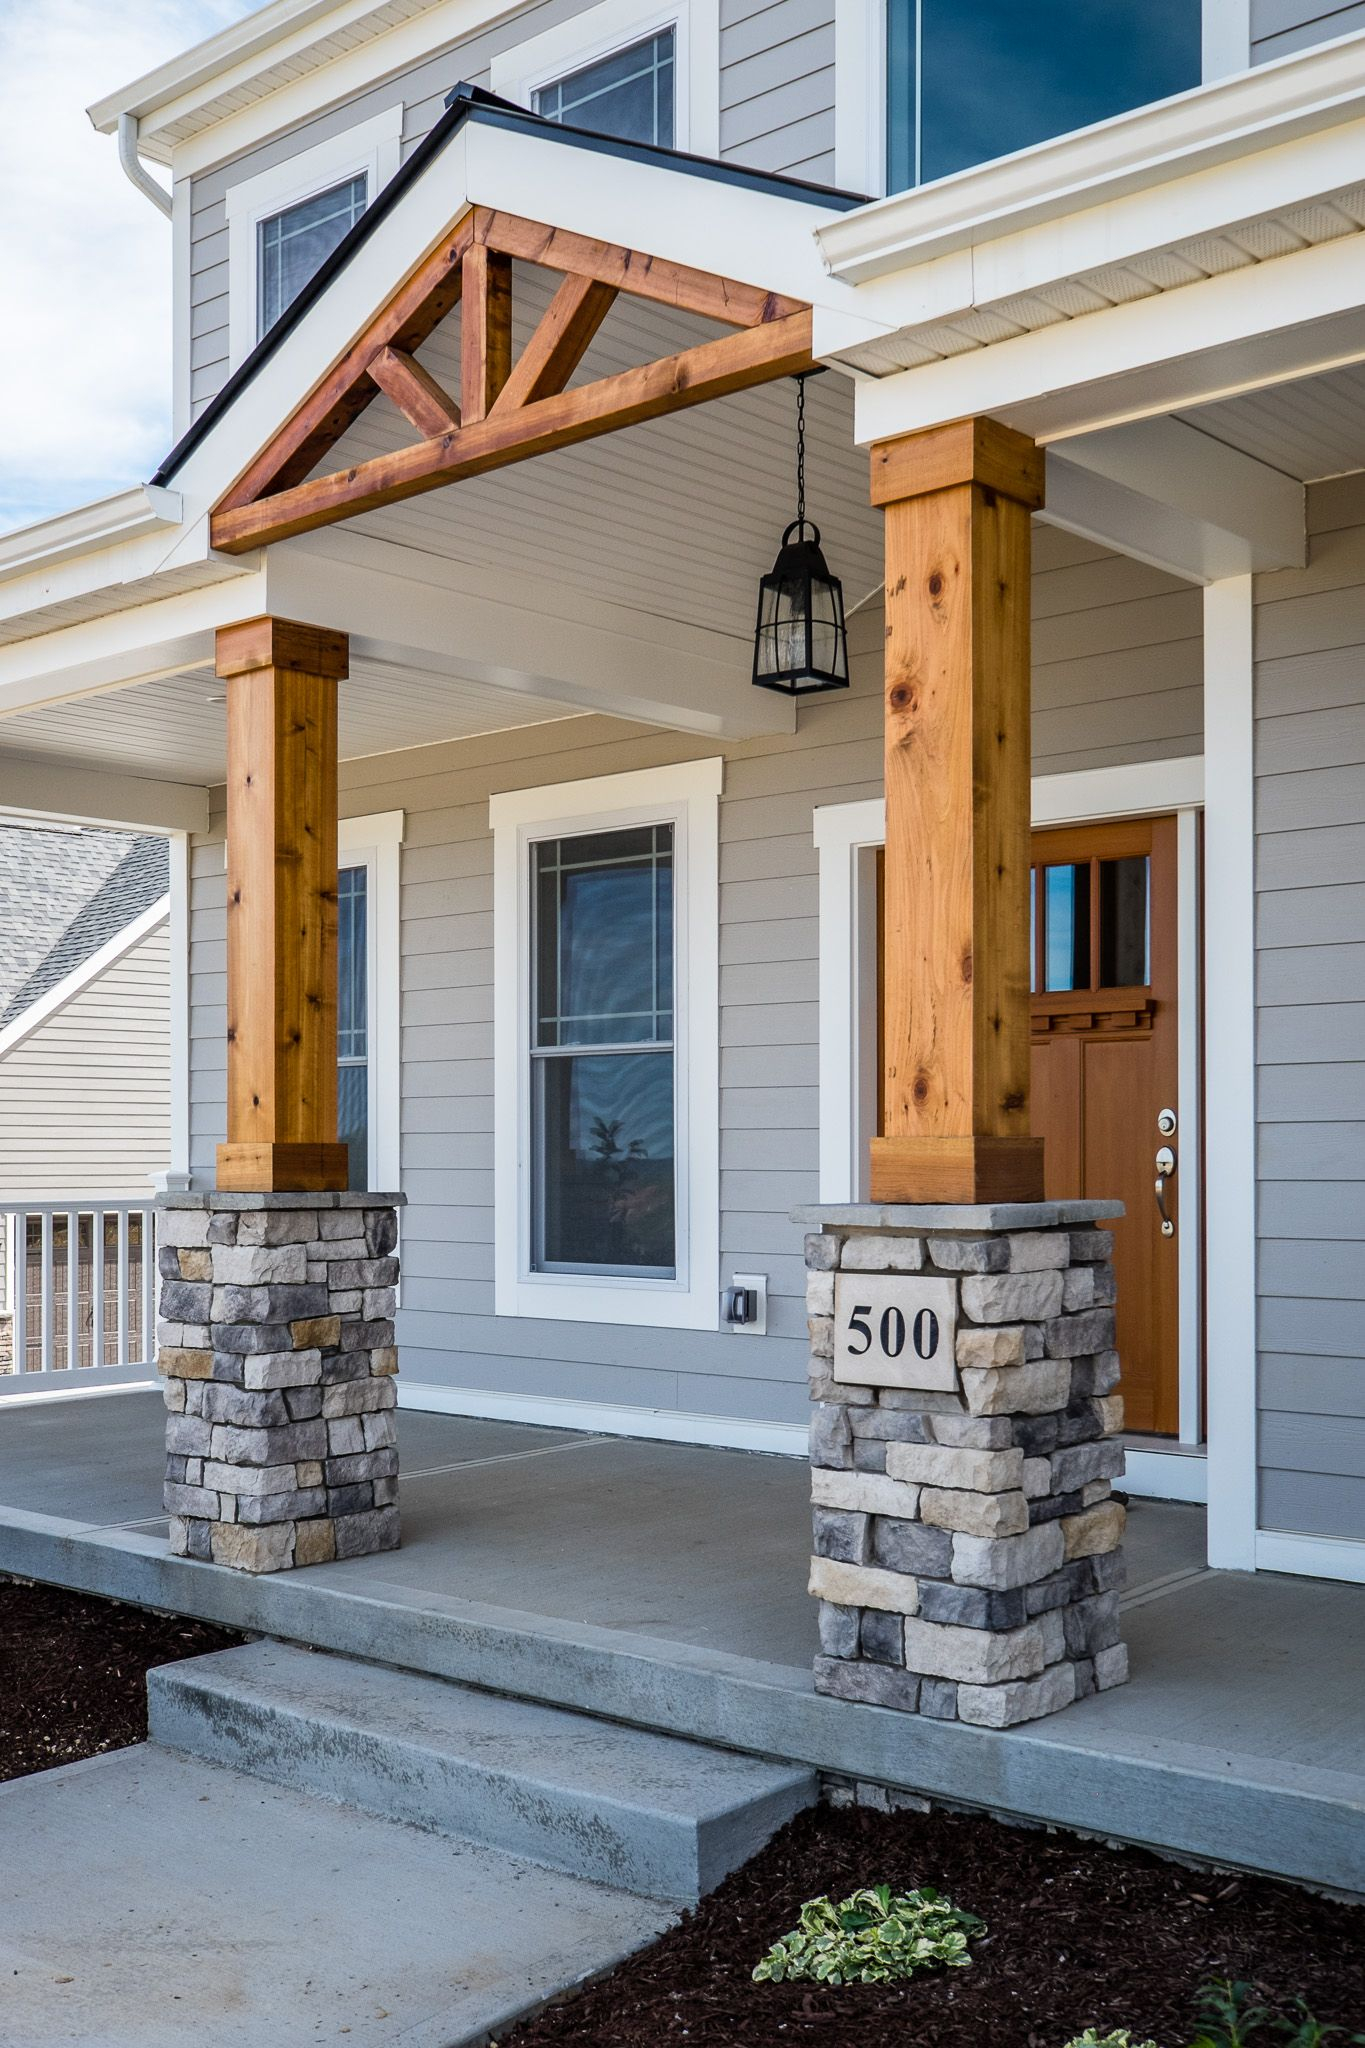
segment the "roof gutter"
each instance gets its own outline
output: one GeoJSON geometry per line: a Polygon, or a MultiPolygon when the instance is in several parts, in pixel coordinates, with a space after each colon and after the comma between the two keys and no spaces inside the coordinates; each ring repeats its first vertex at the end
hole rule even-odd
{"type": "Polygon", "coordinates": [[[138,154],[139,120],[131,112],[123,111],[118,114],[117,131],[119,162],[130,182],[168,218],[172,215],[172,197],[159,182],[147,171],[138,154]]]}

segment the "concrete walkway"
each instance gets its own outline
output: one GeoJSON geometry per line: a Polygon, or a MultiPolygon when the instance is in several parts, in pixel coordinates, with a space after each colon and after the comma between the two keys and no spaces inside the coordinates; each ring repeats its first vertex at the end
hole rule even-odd
{"type": "Polygon", "coordinates": [[[360,2048],[458,2048],[649,1942],[674,1917],[669,1907],[549,1870],[492,1849],[388,1821],[147,1744],[0,1786],[0,2040],[14,2048],[307,2048],[330,2042],[360,2048]]]}
{"type": "Polygon", "coordinates": [[[816,1698],[810,1684],[815,1619],[804,1589],[809,1477],[799,1461],[400,1413],[405,1543],[400,1552],[258,1581],[168,1557],[157,1495],[162,1411],[158,1395],[129,1394],[0,1410],[0,1567],[644,1725],[947,1797],[1365,1893],[1365,1770],[1358,1703],[1365,1694],[1365,1588],[1283,1577],[1208,1573],[1199,1508],[1139,1502],[1132,1508],[1126,1621],[1134,1683],[1079,1703],[1048,1721],[1000,1734],[816,1698]]]}

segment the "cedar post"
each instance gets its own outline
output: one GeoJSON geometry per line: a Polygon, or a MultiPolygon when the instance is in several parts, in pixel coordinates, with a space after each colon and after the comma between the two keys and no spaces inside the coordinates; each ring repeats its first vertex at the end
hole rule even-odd
{"type": "Polygon", "coordinates": [[[216,647],[217,675],[227,680],[228,1078],[227,1143],[218,1147],[217,1180],[220,1191],[305,1193],[345,1190],[348,1178],[347,1150],[337,1139],[337,684],[349,672],[346,635],[282,619],[263,617],[219,629],[216,647]]]}
{"type": "Polygon", "coordinates": [[[871,498],[884,509],[886,576],[885,753],[886,824],[883,981],[884,1117],[871,1157],[871,1198],[882,1203],[992,1203],[1043,1199],[1043,1140],[1029,1136],[1030,514],[1043,503],[1043,455],[1029,439],[988,419],[972,419],[873,445],[871,498]]]}

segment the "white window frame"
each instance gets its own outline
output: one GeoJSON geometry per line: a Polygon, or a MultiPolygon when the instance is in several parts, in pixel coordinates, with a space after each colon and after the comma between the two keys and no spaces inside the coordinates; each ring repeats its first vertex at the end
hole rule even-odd
{"type": "Polygon", "coordinates": [[[257,345],[257,271],[258,229],[262,221],[364,173],[367,177],[367,208],[400,166],[403,111],[401,100],[373,117],[228,188],[226,195],[229,280],[229,366],[234,372],[257,345]]]}
{"type": "Polygon", "coordinates": [[[367,1032],[367,1060],[369,1137],[368,1186],[374,1192],[398,1193],[401,1186],[401,1012],[400,997],[401,929],[400,867],[405,813],[396,811],[341,820],[338,831],[339,866],[366,868],[367,1032]]]}
{"type": "Polygon", "coordinates": [[[720,149],[720,0],[672,0],[672,4],[647,6],[640,0],[600,0],[597,4],[495,56],[490,64],[490,87],[499,95],[531,109],[536,91],[670,27],[675,32],[674,148],[716,158],[720,149]]]}
{"type": "Polygon", "coordinates": [[[499,1316],[713,1330],[719,1323],[719,931],[718,834],[723,761],[712,759],[496,795],[489,802],[494,845],[495,1311],[499,1316]],[[548,838],[671,822],[675,836],[675,1061],[677,1272],[671,1279],[532,1271],[531,940],[531,847],[548,838]]]}

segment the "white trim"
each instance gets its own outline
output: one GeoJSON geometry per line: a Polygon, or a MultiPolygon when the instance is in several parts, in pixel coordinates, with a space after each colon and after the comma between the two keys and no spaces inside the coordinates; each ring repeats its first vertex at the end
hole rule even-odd
{"type": "Polygon", "coordinates": [[[170,914],[171,898],[165,895],[152,904],[15,1019],[0,1032],[0,1060],[4,1059],[36,1031],[55,1016],[86,988],[167,919],[170,914]]]}
{"type": "Polygon", "coordinates": [[[1240,73],[1250,67],[1252,54],[1251,0],[1203,0],[1201,68],[1203,82],[1207,84],[1222,78],[1240,73]]]}
{"type": "Polygon", "coordinates": [[[868,1076],[857,1020],[867,1014],[865,985],[869,968],[875,985],[876,943],[874,930],[869,956],[864,916],[867,895],[859,856],[885,844],[885,802],[879,798],[814,808],[814,843],[818,851],[819,1127],[819,1197],[822,1203],[841,1203],[866,1199],[863,1136],[867,1128],[868,1087],[875,1116],[875,1077],[868,1076]]]}
{"type": "Polygon", "coordinates": [[[0,816],[148,831],[204,833],[209,827],[209,803],[207,787],[90,770],[57,762],[0,752],[0,816]]]}
{"type": "Polygon", "coordinates": [[[530,108],[535,92],[577,70],[670,27],[675,31],[674,101],[674,147],[713,158],[720,152],[719,115],[720,35],[719,0],[665,0],[650,6],[646,0],[599,0],[596,4],[492,57],[490,69],[491,90],[530,108]]]}
{"type": "Polygon", "coordinates": [[[397,1192],[401,1186],[401,855],[406,815],[400,810],[341,819],[338,830],[338,850],[342,865],[365,865],[367,872],[367,936],[369,1131],[368,1186],[376,1191],[397,1192]]]}
{"type": "Polygon", "coordinates": [[[1259,1560],[1255,1530],[1257,1493],[1256,1158],[1253,626],[1252,579],[1247,575],[1211,585],[1204,592],[1204,713],[1206,754],[1218,769],[1209,779],[1205,811],[1205,1029],[1212,1056],[1205,1077],[1205,1161],[1208,1186],[1217,1192],[1206,1208],[1208,1457],[1209,1461],[1209,1563],[1218,1568],[1253,1569],[1259,1560]]]}
{"type": "Polygon", "coordinates": [[[809,1433],[807,1425],[774,1423],[544,1396],[511,1395],[409,1381],[401,1377],[397,1380],[398,1406],[420,1411],[510,1422],[603,1435],[699,1445],[806,1458],[809,1452],[809,1433]]]}
{"type": "Polygon", "coordinates": [[[28,1387],[23,1379],[38,1377],[36,1373],[23,1376],[16,1374],[0,1375],[0,1404],[21,1405],[157,1390],[162,1384],[155,1370],[142,1365],[131,1365],[126,1367],[78,1368],[84,1378],[98,1372],[101,1376],[95,1384],[28,1387]]]}
{"type": "MultiPolygon", "coordinates": [[[[1322,133],[1358,118],[1365,98],[1365,36],[1356,32],[1106,119],[842,215],[817,232],[831,274],[860,283],[1079,214],[1103,215],[1112,239],[1107,261],[1120,261],[1128,248],[1128,235],[1114,240],[1121,218],[1113,203],[1141,194],[1147,212],[1162,202],[1156,187],[1252,162],[1285,142],[1322,133]]],[[[1155,247],[1193,229],[1168,211],[1165,234],[1156,233],[1155,247]]],[[[1232,190],[1226,222],[1260,211],[1255,199],[1239,208],[1232,190]]],[[[1059,253],[1068,248],[1065,239],[1043,238],[1040,255],[1051,241],[1059,253]]],[[[1292,203],[1281,175],[1282,203],[1292,203]]],[[[1343,162],[1343,187],[1352,175],[1343,162]]]]}
{"type": "Polygon", "coordinates": [[[229,368],[236,371],[257,343],[257,230],[261,221],[362,173],[367,177],[367,207],[398,169],[401,153],[403,106],[401,100],[378,114],[227,188],[229,303],[229,368]]]}
{"type": "Polygon", "coordinates": [[[1034,829],[1197,808],[1204,803],[1205,755],[1190,755],[1155,761],[1032,777],[1032,825],[1034,829]]]}
{"type": "Polygon", "coordinates": [[[1261,1531],[1255,1538],[1255,1565],[1256,1569],[1365,1583],[1365,1541],[1277,1531],[1261,1531]]]}
{"type": "Polygon", "coordinates": [[[165,1185],[189,1189],[191,1168],[190,977],[190,850],[188,833],[180,832],[168,836],[169,888],[170,1124],[170,1151],[165,1185]]]}
{"type": "Polygon", "coordinates": [[[495,1195],[495,1310],[498,1315],[677,1328],[716,1329],[719,1321],[719,946],[718,821],[724,761],[711,759],[492,796],[488,810],[494,835],[495,1195]],[[673,1281],[533,1274],[529,1266],[530,1183],[529,1108],[529,850],[533,839],[663,820],[674,822],[676,837],[675,889],[677,1009],[675,1034],[678,1278],[673,1281]]]}
{"type": "Polygon", "coordinates": [[[835,123],[834,184],[843,190],[875,197],[885,194],[887,83],[885,59],[886,0],[834,0],[835,123]]]}
{"type": "Polygon", "coordinates": [[[5,581],[127,540],[177,527],[182,520],[182,502],[179,493],[144,483],[19,529],[0,538],[0,581],[5,581]]]}
{"type": "Polygon", "coordinates": [[[1188,1451],[1165,1451],[1125,1446],[1125,1475],[1117,1483],[1122,1490],[1135,1497],[1203,1504],[1207,1501],[1207,1461],[1203,1455],[1193,1455],[1188,1451]]]}

